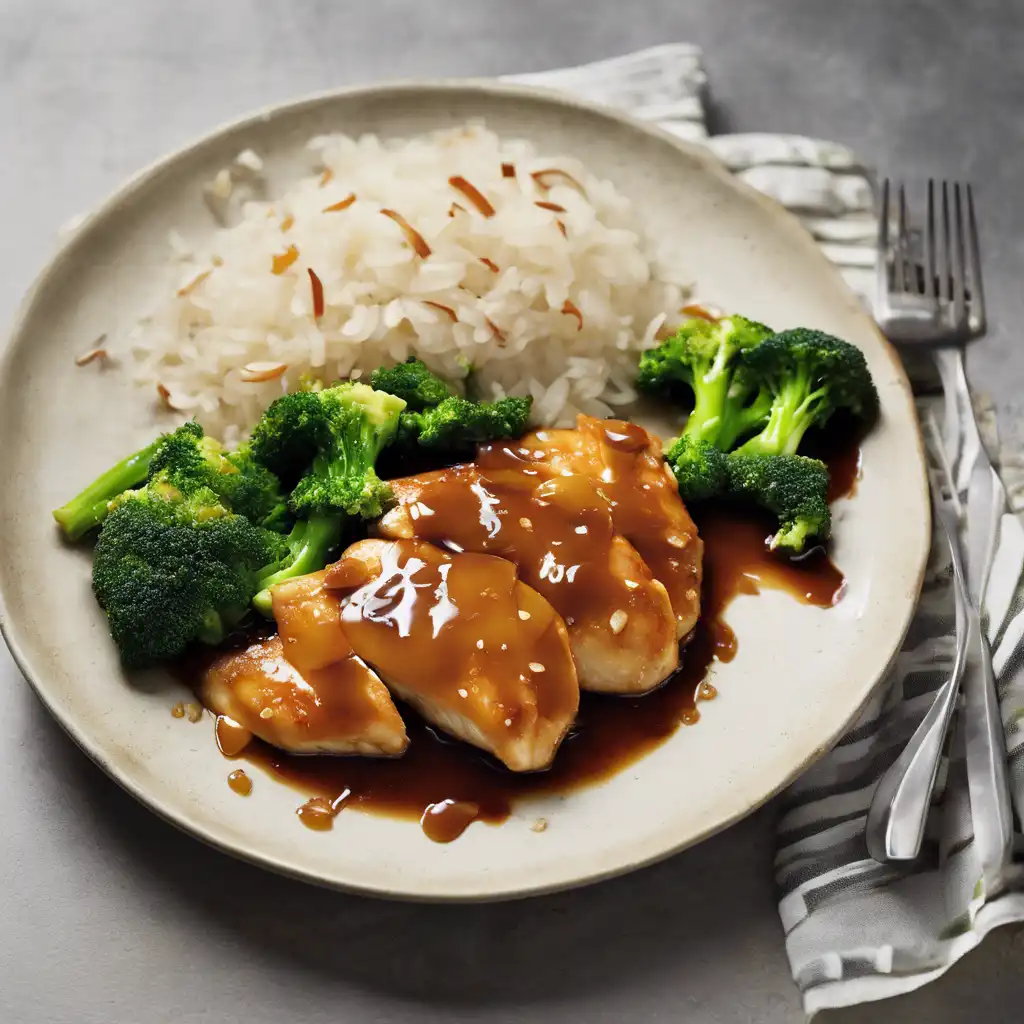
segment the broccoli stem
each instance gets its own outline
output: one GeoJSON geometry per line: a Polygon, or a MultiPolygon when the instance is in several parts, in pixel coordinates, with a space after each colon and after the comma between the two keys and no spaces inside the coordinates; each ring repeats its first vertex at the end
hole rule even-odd
{"type": "Polygon", "coordinates": [[[202,643],[212,646],[216,646],[222,642],[226,633],[224,621],[219,613],[214,609],[210,609],[204,615],[197,634],[197,639],[202,643]]]}
{"type": "Polygon", "coordinates": [[[811,382],[806,375],[800,374],[784,384],[777,392],[764,429],[737,449],[737,454],[748,455],[796,455],[805,432],[817,420],[820,404],[827,395],[827,388],[810,391],[811,382]]]}
{"type": "Polygon", "coordinates": [[[281,582],[317,571],[326,565],[331,551],[340,541],[343,516],[336,514],[315,514],[308,519],[297,523],[288,538],[291,559],[282,567],[280,562],[267,568],[271,571],[262,574],[257,584],[259,590],[253,600],[253,608],[266,617],[272,616],[271,588],[281,582]]]}
{"type": "Polygon", "coordinates": [[[729,375],[722,371],[721,360],[716,360],[707,373],[694,381],[695,406],[686,424],[684,433],[695,440],[708,440],[714,442],[718,435],[729,387],[729,375]]]}
{"type": "Polygon", "coordinates": [[[148,478],[151,461],[161,441],[160,437],[149,445],[124,459],[106,471],[67,504],[53,511],[53,517],[70,540],[76,541],[100,524],[108,512],[110,502],[124,491],[140,486],[148,478]]]}

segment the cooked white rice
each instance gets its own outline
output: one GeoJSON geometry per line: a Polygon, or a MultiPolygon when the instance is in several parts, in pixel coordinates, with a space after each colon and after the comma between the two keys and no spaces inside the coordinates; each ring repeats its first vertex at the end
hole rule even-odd
{"type": "Polygon", "coordinates": [[[658,251],[634,217],[630,201],[570,156],[538,154],[528,142],[502,140],[478,123],[424,137],[393,141],[332,135],[311,140],[311,174],[271,201],[260,196],[262,163],[248,150],[205,189],[205,200],[223,225],[201,250],[172,233],[173,256],[182,266],[180,286],[132,335],[139,379],[156,388],[172,408],[194,416],[211,432],[231,442],[245,432],[274,397],[308,379],[364,378],[377,366],[417,355],[447,379],[463,379],[471,368],[481,395],[534,395],[534,421],[549,424],[572,422],[578,410],[603,417],[634,398],[632,383],[638,351],[650,345],[667,321],[675,323],[686,287],[673,254],[658,251]],[[482,193],[495,212],[488,217],[448,179],[458,175],[482,193]],[[431,252],[424,259],[399,223],[381,210],[394,210],[421,236],[431,252]],[[322,284],[323,313],[315,318],[312,270],[322,284]]]}

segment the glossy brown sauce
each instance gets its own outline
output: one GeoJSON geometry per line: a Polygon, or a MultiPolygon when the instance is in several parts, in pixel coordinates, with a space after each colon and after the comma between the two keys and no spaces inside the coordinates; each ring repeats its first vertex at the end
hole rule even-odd
{"type": "Polygon", "coordinates": [[[225,757],[233,757],[240,753],[249,743],[254,735],[247,729],[234,720],[225,715],[217,715],[215,723],[215,735],[218,748],[225,757]]]}
{"type": "Polygon", "coordinates": [[[478,804],[465,801],[448,800],[428,805],[420,819],[421,828],[427,837],[436,842],[443,843],[452,841],[460,836],[471,823],[480,817],[480,808],[478,804]]]}
{"type": "Polygon", "coordinates": [[[424,710],[426,717],[437,716],[515,769],[543,767],[578,709],[578,686],[565,628],[552,607],[518,579],[512,563],[490,555],[469,553],[453,555],[424,540],[366,540],[353,545],[326,578],[330,586],[338,575],[347,581],[352,561],[364,563],[371,580],[347,594],[340,613],[345,632],[356,654],[374,667],[395,692],[424,710]]]}
{"type": "Polygon", "coordinates": [[[340,621],[341,601],[338,593],[323,586],[324,571],[275,588],[273,603],[279,634],[252,640],[241,649],[219,655],[203,673],[201,693],[208,706],[218,713],[216,732],[221,751],[229,756],[239,753],[254,735],[305,754],[324,752],[347,753],[373,746],[388,754],[399,754],[405,745],[404,729],[382,683],[355,654],[340,621]]]}
{"type": "Polygon", "coordinates": [[[379,528],[387,537],[417,536],[457,552],[480,552],[502,556],[517,565],[519,577],[546,598],[566,622],[582,689],[612,692],[644,692],[677,668],[677,641],[692,628],[699,610],[699,545],[695,527],[667,473],[659,440],[636,424],[580,417],[577,430],[540,430],[517,441],[482,445],[475,462],[393,481],[398,507],[384,518],[379,528]]]}
{"type": "MultiPolygon", "coordinates": [[[[698,701],[715,696],[714,686],[705,687],[705,675],[713,660],[730,661],[735,652],[735,638],[721,616],[733,597],[765,587],[784,589],[799,600],[827,608],[838,599],[843,577],[821,551],[800,564],[780,563],[764,549],[764,539],[771,531],[769,522],[756,523],[726,510],[709,511],[701,527],[705,537],[706,612],[683,652],[681,669],[659,689],[645,696],[629,698],[582,694],[576,722],[549,770],[534,774],[513,774],[482,753],[432,730],[410,709],[402,708],[411,743],[404,757],[394,760],[359,758],[308,758],[289,756],[256,740],[241,756],[303,791],[331,799],[349,789],[351,807],[421,821],[428,806],[451,802],[477,805],[476,820],[497,823],[507,818],[515,801],[533,794],[566,792],[613,775],[664,742],[681,726],[699,720],[698,701]]],[[[428,834],[434,839],[455,838],[454,829],[430,815],[428,834]]]]}
{"type": "Polygon", "coordinates": [[[641,614],[646,587],[631,588],[608,570],[609,550],[614,534],[611,515],[606,502],[597,494],[595,481],[585,477],[543,478],[532,448],[495,447],[485,452],[486,463],[464,465],[424,476],[412,502],[401,506],[409,515],[407,525],[415,535],[458,551],[485,552],[515,561],[522,579],[548,599],[571,627],[606,626],[612,613],[618,608],[641,614]]]}
{"type": "MultiPolygon", "coordinates": [[[[843,577],[821,548],[796,561],[783,561],[765,549],[765,540],[775,529],[770,518],[708,506],[696,518],[704,546],[703,610],[699,623],[682,650],[681,667],[661,688],[641,697],[616,697],[582,694],[576,721],[548,771],[513,774],[491,757],[428,727],[410,708],[401,707],[411,744],[403,757],[396,759],[290,756],[255,739],[239,755],[311,797],[296,812],[307,828],[329,829],[342,805],[421,822],[425,834],[439,843],[457,838],[473,820],[496,823],[507,819],[515,802],[532,794],[561,793],[610,777],[661,744],[681,726],[699,721],[699,702],[716,697],[716,687],[705,678],[713,660],[728,662],[736,653],[736,638],[722,616],[734,597],[770,589],[783,590],[801,602],[828,608],[842,597],[843,577]]],[[[859,473],[859,452],[854,444],[828,454],[837,496],[851,493],[859,473]]]]}
{"type": "Polygon", "coordinates": [[[578,432],[590,438],[597,447],[602,461],[601,488],[610,501],[615,529],[633,544],[656,578],[666,586],[673,608],[689,629],[699,592],[700,581],[694,524],[688,516],[680,517],[676,510],[680,507],[676,483],[661,455],[661,443],[637,425],[623,421],[602,421],[580,416],[578,432]]]}

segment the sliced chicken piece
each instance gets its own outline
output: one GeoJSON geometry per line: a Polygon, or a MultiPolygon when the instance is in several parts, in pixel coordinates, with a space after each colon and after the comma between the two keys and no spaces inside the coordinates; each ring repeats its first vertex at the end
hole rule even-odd
{"type": "Polygon", "coordinates": [[[355,651],[378,671],[392,691],[441,729],[493,754],[514,772],[547,768],[578,710],[579,690],[564,623],[547,601],[516,578],[514,565],[497,557],[474,554],[451,554],[420,540],[364,540],[352,545],[328,572],[326,585],[337,585],[345,594],[341,621],[355,651]]]}
{"type": "Polygon", "coordinates": [[[204,704],[226,720],[218,722],[218,737],[230,734],[231,754],[243,748],[251,734],[290,753],[381,756],[398,756],[408,747],[405,726],[384,684],[353,651],[343,631],[339,595],[324,587],[324,571],[276,586],[271,596],[280,634],[219,657],[204,674],[201,694],[204,704]]]}
{"type": "Polygon", "coordinates": [[[534,451],[545,471],[569,474],[591,474],[600,481],[599,487],[611,503],[615,529],[632,543],[657,579],[665,585],[676,617],[678,638],[684,638],[696,624],[700,611],[703,544],[679,494],[676,482],[662,454],[662,444],[657,437],[636,424],[617,420],[602,420],[580,414],[575,430],[539,430],[523,438],[518,445],[534,451]]]}
{"type": "Polygon", "coordinates": [[[614,531],[609,503],[599,493],[592,475],[562,476],[543,470],[530,450],[514,446],[495,446],[482,457],[487,461],[391,481],[398,504],[379,524],[384,536],[429,539],[454,550],[495,554],[514,562],[523,581],[538,590],[565,620],[581,689],[624,694],[646,692],[664,681],[678,666],[678,649],[673,609],[664,586],[656,580],[634,547],[614,531]]]}

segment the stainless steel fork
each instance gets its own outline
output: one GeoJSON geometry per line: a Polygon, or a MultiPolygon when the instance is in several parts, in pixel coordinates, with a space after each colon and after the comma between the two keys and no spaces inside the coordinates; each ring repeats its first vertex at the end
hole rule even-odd
{"type": "MultiPolygon", "coordinates": [[[[942,377],[945,400],[944,441],[949,463],[954,467],[954,490],[967,519],[966,579],[971,612],[967,615],[964,730],[973,824],[988,892],[998,887],[1012,851],[1013,824],[1006,765],[1005,741],[984,622],[984,602],[1002,510],[1006,507],[1005,491],[980,439],[965,372],[964,345],[984,332],[986,326],[978,235],[971,186],[929,180],[924,229],[919,235],[911,230],[904,185],[882,185],[878,243],[877,319],[885,334],[899,345],[931,349],[942,377]]],[[[918,787],[929,757],[939,757],[942,743],[935,743],[934,729],[944,729],[949,714],[929,715],[910,743],[926,744],[927,755],[899,759],[879,786],[869,817],[879,847],[878,835],[917,837],[915,857],[923,830],[893,820],[893,814],[927,813],[927,801],[910,799],[908,787],[918,787]]],[[[949,698],[950,681],[937,699],[949,698]]],[[[930,772],[927,793],[930,797],[935,772],[930,772]]]]}

